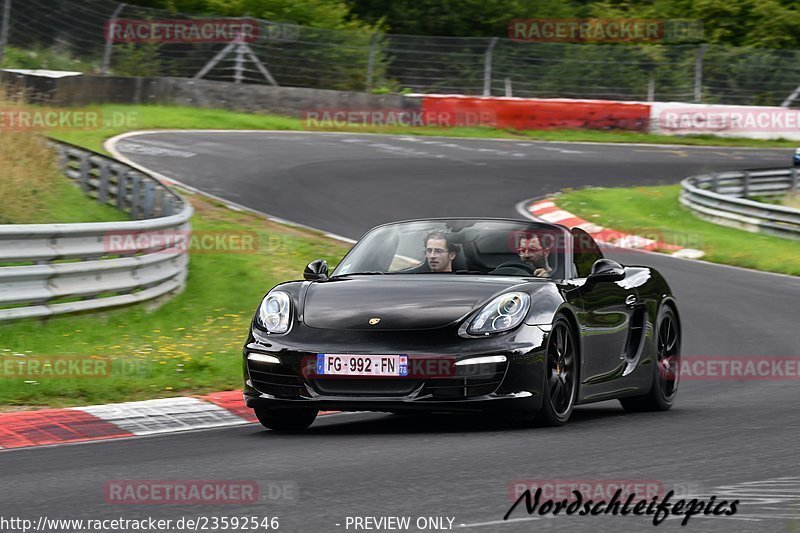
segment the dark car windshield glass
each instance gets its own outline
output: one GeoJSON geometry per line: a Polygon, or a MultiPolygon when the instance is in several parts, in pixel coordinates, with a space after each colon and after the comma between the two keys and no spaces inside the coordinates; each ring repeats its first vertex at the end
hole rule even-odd
{"type": "Polygon", "coordinates": [[[361,274],[396,274],[400,273],[431,274],[445,273],[458,274],[493,274],[498,275],[557,278],[563,277],[565,230],[554,225],[508,221],[454,220],[417,221],[387,225],[372,230],[357,244],[334,271],[333,276],[361,274]]]}

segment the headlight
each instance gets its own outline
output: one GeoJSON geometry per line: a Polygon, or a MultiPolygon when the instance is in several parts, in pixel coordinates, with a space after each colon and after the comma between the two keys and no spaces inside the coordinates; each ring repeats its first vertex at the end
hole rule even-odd
{"type": "Polygon", "coordinates": [[[470,335],[483,335],[510,330],[519,325],[527,314],[530,304],[530,297],[527,293],[519,292],[512,292],[498,296],[488,303],[472,321],[467,330],[470,335]]]}
{"type": "Polygon", "coordinates": [[[268,294],[263,300],[260,306],[258,316],[260,324],[272,333],[284,333],[289,330],[290,320],[290,313],[291,309],[290,300],[288,293],[281,291],[275,291],[268,294]]]}

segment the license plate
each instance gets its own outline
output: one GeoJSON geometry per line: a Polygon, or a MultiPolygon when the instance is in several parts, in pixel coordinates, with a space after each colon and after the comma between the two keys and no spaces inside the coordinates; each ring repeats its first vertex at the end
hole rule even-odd
{"type": "Polygon", "coordinates": [[[318,354],[317,358],[316,373],[320,375],[372,376],[408,376],[408,355],[362,355],[340,354],[318,354]]]}

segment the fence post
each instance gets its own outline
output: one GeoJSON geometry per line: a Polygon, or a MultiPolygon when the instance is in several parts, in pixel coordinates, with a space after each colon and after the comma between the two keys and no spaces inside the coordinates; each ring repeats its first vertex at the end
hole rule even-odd
{"type": "Polygon", "coordinates": [[[376,31],[372,35],[369,46],[367,69],[366,82],[366,92],[371,92],[373,85],[374,67],[378,34],[376,31]]]}
{"type": "Polygon", "coordinates": [[[694,78],[694,103],[701,103],[702,99],[702,80],[703,58],[708,48],[708,45],[704,43],[699,46],[696,54],[694,78]]]}
{"type": "Polygon", "coordinates": [[[0,27],[0,63],[3,59],[8,41],[8,37],[11,5],[11,0],[4,0],[3,6],[2,27],[0,27]]]}
{"type": "Polygon", "coordinates": [[[498,41],[498,37],[493,37],[490,42],[485,52],[484,73],[483,96],[491,96],[492,57],[492,51],[498,41]]]}
{"type": "Polygon", "coordinates": [[[508,97],[512,97],[513,95],[512,84],[511,77],[506,77],[504,81],[505,83],[505,96],[508,97]]]}
{"type": "Polygon", "coordinates": [[[114,11],[109,20],[106,28],[107,32],[105,36],[106,41],[105,43],[104,52],[101,70],[101,74],[107,75],[110,67],[110,62],[113,45],[113,34],[112,36],[113,27],[120,13],[126,5],[125,3],[121,3],[114,11]]]}
{"type": "Polygon", "coordinates": [[[239,43],[236,47],[235,54],[234,77],[234,83],[241,84],[243,79],[244,62],[245,48],[243,43],[239,41],[239,43]]]}
{"type": "Polygon", "coordinates": [[[792,193],[797,189],[798,185],[798,171],[797,167],[793,167],[791,170],[791,178],[790,193],[792,193]]]}
{"type": "Polygon", "coordinates": [[[649,102],[653,102],[654,100],[655,88],[655,80],[652,76],[649,79],[648,84],[647,101],[649,102]]]}
{"type": "Polygon", "coordinates": [[[743,177],[742,195],[744,198],[748,198],[749,194],[750,184],[750,172],[746,171],[745,170],[743,177]]]}

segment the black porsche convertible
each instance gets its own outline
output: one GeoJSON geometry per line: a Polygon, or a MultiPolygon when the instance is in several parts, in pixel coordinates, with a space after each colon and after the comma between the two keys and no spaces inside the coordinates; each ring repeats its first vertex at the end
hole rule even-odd
{"type": "Polygon", "coordinates": [[[305,268],[304,280],[282,283],[267,292],[256,312],[244,347],[244,399],[264,426],[270,429],[296,431],[310,426],[320,410],[405,412],[414,411],[459,412],[492,411],[519,421],[545,425],[564,425],[576,405],[618,398],[625,410],[669,410],[678,390],[681,329],[676,301],[665,279],[653,267],[625,266],[607,258],[589,234],[578,228],[516,220],[463,218],[406,221],[382,225],[367,232],[330,274],[324,260],[313,261],[305,268]]]}

